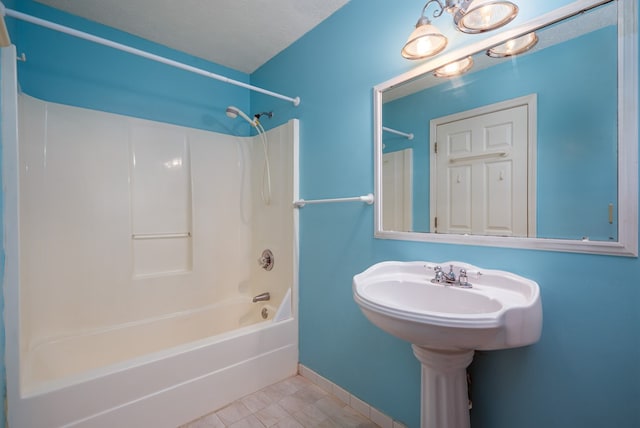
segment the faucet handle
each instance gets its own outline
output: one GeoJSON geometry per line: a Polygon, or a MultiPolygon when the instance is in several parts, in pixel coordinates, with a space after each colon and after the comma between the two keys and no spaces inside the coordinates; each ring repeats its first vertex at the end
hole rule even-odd
{"type": "Polygon", "coordinates": [[[464,286],[465,285],[468,283],[468,279],[466,269],[460,269],[458,279],[459,283],[464,286]]]}
{"type": "Polygon", "coordinates": [[[456,281],[456,277],[453,269],[453,265],[450,265],[450,269],[446,277],[450,282],[454,282],[456,281]]]}
{"type": "Polygon", "coordinates": [[[466,269],[460,269],[458,280],[458,284],[460,287],[467,288],[472,288],[472,284],[468,282],[468,278],[466,269]]]}
{"type": "Polygon", "coordinates": [[[435,266],[434,269],[435,275],[433,281],[433,282],[438,283],[439,283],[443,282],[444,276],[445,275],[441,267],[439,266],[435,266]]]}

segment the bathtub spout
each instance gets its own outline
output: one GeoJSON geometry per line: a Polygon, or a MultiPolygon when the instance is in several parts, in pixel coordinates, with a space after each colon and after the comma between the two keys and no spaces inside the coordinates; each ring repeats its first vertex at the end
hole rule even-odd
{"type": "Polygon", "coordinates": [[[252,302],[270,301],[270,293],[268,292],[264,292],[253,297],[252,302]]]}

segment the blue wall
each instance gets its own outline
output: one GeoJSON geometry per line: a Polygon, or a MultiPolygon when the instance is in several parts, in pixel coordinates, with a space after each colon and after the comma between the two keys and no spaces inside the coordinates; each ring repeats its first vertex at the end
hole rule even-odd
{"type": "MultiPolygon", "coordinates": [[[[225,108],[232,103],[244,111],[249,111],[249,94],[247,90],[106,47],[7,17],[12,41],[16,46],[18,55],[25,52],[27,61],[18,63],[19,84],[24,93],[46,100],[104,111],[230,134],[248,135],[250,128],[246,122],[232,121],[225,116],[225,108]]],[[[30,0],[19,0],[5,5],[29,14],[137,48],[246,83],[250,80],[247,74],[214,64],[119,31],[50,8],[30,0]]]]}
{"type": "MultiPolygon", "coordinates": [[[[6,373],[4,353],[5,345],[5,332],[4,328],[0,328],[0,354],[2,357],[0,360],[0,399],[3,403],[6,397],[6,373]]],[[[0,253],[0,278],[4,278],[5,268],[5,257],[4,246],[0,253]]],[[[5,426],[5,421],[6,417],[4,404],[0,407],[0,426],[5,426]]],[[[0,214],[0,234],[1,242],[4,242],[4,216],[0,214]]],[[[0,312],[2,315],[0,319],[4,320],[4,293],[0,293],[0,312]]],[[[0,201],[0,213],[4,213],[4,197],[0,201]]],[[[0,187],[4,189],[3,177],[0,173],[0,187]]],[[[3,151],[0,149],[0,165],[2,165],[3,157],[3,151]]],[[[3,77],[0,72],[0,80],[3,77]]],[[[4,321],[2,321],[2,325],[4,325],[4,321]]],[[[0,128],[1,126],[1,119],[0,121],[0,128]]]]}
{"type": "MultiPolygon", "coordinates": [[[[640,262],[635,258],[628,258],[373,239],[373,208],[359,203],[307,206],[300,212],[300,280],[301,362],[412,428],[419,426],[420,367],[407,344],[379,330],[366,320],[352,299],[351,276],[381,260],[462,260],[487,268],[506,269],[540,282],[544,309],[544,328],[540,343],[520,349],[480,353],[472,364],[474,404],[472,423],[473,428],[561,428],[640,427],[640,336],[637,331],[640,320],[640,262]]],[[[373,158],[372,87],[417,65],[401,58],[400,50],[425,1],[351,0],[346,6],[253,74],[251,83],[292,95],[300,95],[303,103],[294,112],[301,120],[301,197],[308,198],[352,196],[373,191],[373,158]]],[[[546,0],[537,2],[520,2],[520,23],[570,1],[546,0]]],[[[449,31],[451,49],[476,38],[459,34],[449,31]]],[[[273,102],[252,94],[252,107],[265,110],[273,102]]]]}
{"type": "MultiPolygon", "coordinates": [[[[484,267],[510,270],[538,281],[542,289],[545,323],[541,342],[528,348],[478,354],[473,364],[473,428],[640,427],[640,370],[637,364],[640,360],[640,289],[637,278],[640,268],[639,259],[409,242],[373,239],[373,207],[357,204],[307,206],[301,211],[300,246],[300,280],[301,362],[412,428],[418,426],[420,367],[409,346],[374,327],[362,315],[351,297],[351,277],[379,260],[461,260],[484,267]]],[[[301,118],[301,196],[307,198],[362,195],[373,190],[372,121],[372,87],[417,65],[402,59],[398,53],[425,2],[417,1],[354,0],[252,75],[239,73],[89,22],[54,11],[29,0],[6,5],[242,80],[302,99],[301,107],[174,70],[23,24],[12,26],[12,38],[30,61],[20,65],[20,83],[24,92],[44,99],[227,133],[248,133],[247,127],[224,118],[224,108],[232,103],[246,111],[274,110],[275,117],[264,126],[275,126],[293,117],[301,118]]],[[[519,21],[533,17],[569,1],[522,2],[519,21]]],[[[450,31],[451,50],[470,38],[450,31]]]]}
{"type": "Polygon", "coordinates": [[[490,68],[449,80],[439,85],[385,104],[383,114],[385,126],[414,133],[416,138],[409,140],[385,133],[386,152],[412,147],[414,151],[414,231],[429,231],[429,120],[506,100],[537,93],[538,100],[537,121],[537,237],[544,238],[579,239],[587,236],[592,240],[617,240],[617,222],[608,224],[608,203],[617,204],[617,147],[613,142],[617,141],[617,27],[611,26],[539,51],[517,57],[490,68]]]}

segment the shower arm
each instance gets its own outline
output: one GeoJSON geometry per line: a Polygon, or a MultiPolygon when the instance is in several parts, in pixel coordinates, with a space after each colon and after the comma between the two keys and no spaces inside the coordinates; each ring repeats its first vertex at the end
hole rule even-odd
{"type": "MultiPolygon", "coordinates": [[[[2,17],[7,16],[46,28],[73,36],[122,51],[148,59],[190,72],[214,79],[273,97],[291,102],[297,107],[300,103],[300,97],[290,97],[233,79],[176,61],[116,42],[68,27],[48,21],[20,12],[6,8],[2,2],[0,2],[0,14],[2,17]]],[[[8,46],[10,43],[4,20],[4,18],[0,24],[0,44],[8,46]]]]}

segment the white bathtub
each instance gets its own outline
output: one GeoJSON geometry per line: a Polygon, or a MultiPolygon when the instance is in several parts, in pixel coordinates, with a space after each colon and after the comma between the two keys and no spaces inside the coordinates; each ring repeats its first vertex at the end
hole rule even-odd
{"type": "MultiPolygon", "coordinates": [[[[63,216],[54,217],[49,207],[67,207],[60,199],[71,190],[58,186],[59,194],[20,177],[26,169],[19,156],[17,87],[14,46],[0,51],[2,75],[1,81],[5,240],[6,259],[4,284],[8,421],[11,428],[85,427],[129,428],[165,427],[174,428],[295,373],[298,361],[297,292],[297,212],[292,213],[291,201],[297,199],[298,122],[294,120],[269,132],[273,189],[272,202],[267,211],[260,213],[259,179],[247,174],[261,149],[252,139],[221,135],[211,137],[200,130],[169,129],[167,124],[157,124],[100,112],[72,112],[68,124],[97,125],[97,141],[112,131],[134,136],[133,130],[159,130],[161,135],[188,136],[191,179],[185,172],[187,220],[182,239],[185,243],[181,258],[167,259],[158,247],[147,258],[140,245],[163,240],[138,241],[132,228],[128,146],[104,142],[106,152],[117,149],[118,169],[104,167],[106,160],[85,145],[87,158],[67,164],[63,154],[56,170],[64,176],[68,166],[79,166],[92,172],[92,158],[106,175],[121,171],[116,177],[102,176],[103,185],[122,184],[116,194],[122,216],[106,215],[101,204],[93,204],[91,195],[103,195],[103,191],[68,199],[97,208],[90,217],[85,206],[66,209],[63,216]],[[269,290],[273,302],[282,302],[274,319],[261,320],[264,303],[251,303],[251,296],[269,290]],[[276,254],[276,267],[267,273],[254,262],[265,247],[276,254]],[[230,179],[222,167],[211,167],[216,162],[233,170],[230,179]],[[43,194],[20,193],[29,188],[43,194]],[[33,221],[39,212],[48,218],[33,221]],[[103,268],[88,271],[97,264],[103,268]],[[210,185],[222,181],[224,186],[210,185]]],[[[22,116],[28,132],[39,129],[37,120],[22,116]]],[[[43,152],[31,150],[21,159],[31,165],[41,165],[28,156],[43,152]]],[[[72,141],[65,132],[56,134],[61,141],[72,141]]],[[[61,183],[49,175],[45,183],[61,183]]],[[[72,181],[84,189],[85,179],[72,181]]],[[[53,115],[47,115],[47,124],[54,123],[53,115]]],[[[53,140],[47,136],[48,150],[53,140]]]]}
{"type": "MultiPolygon", "coordinates": [[[[265,305],[239,297],[204,309],[155,320],[122,326],[81,336],[69,337],[40,344],[27,356],[24,386],[20,399],[12,409],[15,426],[23,428],[58,427],[175,427],[214,410],[232,401],[296,373],[298,358],[297,325],[293,317],[278,321],[261,319],[260,313],[265,305]],[[225,333],[218,333],[229,328],[235,329],[225,333]]],[[[292,304],[289,298],[282,305],[292,304]]]]}

